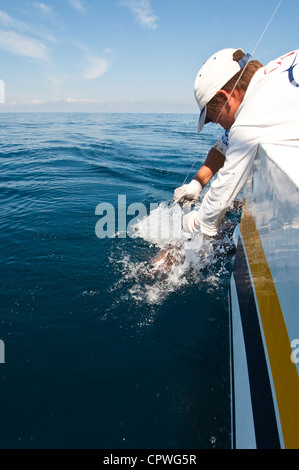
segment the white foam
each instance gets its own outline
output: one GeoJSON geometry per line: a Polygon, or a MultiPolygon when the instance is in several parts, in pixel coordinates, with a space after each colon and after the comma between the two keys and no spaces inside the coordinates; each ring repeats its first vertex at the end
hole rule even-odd
{"type": "Polygon", "coordinates": [[[169,245],[180,246],[182,242],[191,238],[189,233],[185,232],[184,231],[181,226],[181,219],[184,212],[182,208],[177,204],[162,202],[155,209],[151,210],[149,215],[138,222],[132,227],[132,231],[131,235],[133,239],[138,237],[156,245],[161,248],[163,248],[169,245]]]}
{"type": "Polygon", "coordinates": [[[163,271],[163,262],[154,267],[152,263],[153,256],[149,253],[147,261],[134,260],[132,255],[128,254],[124,245],[122,252],[114,253],[110,260],[121,274],[120,280],[115,283],[112,290],[126,290],[122,297],[124,301],[132,300],[137,303],[151,305],[160,304],[165,301],[172,292],[176,291],[190,283],[194,283],[198,286],[203,282],[208,282],[208,288],[217,288],[226,269],[220,264],[213,272],[203,275],[203,270],[207,268],[212,271],[213,266],[218,260],[222,253],[221,245],[217,250],[217,255],[211,240],[203,237],[200,233],[192,236],[181,228],[181,220],[184,210],[177,204],[162,202],[144,218],[135,224],[130,235],[134,239],[142,239],[150,244],[148,252],[152,252],[151,246],[164,250],[171,245],[172,255],[175,261],[163,271]]]}

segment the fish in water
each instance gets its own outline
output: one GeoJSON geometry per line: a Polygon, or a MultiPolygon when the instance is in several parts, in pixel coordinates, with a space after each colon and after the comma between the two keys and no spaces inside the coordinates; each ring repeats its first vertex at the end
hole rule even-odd
{"type": "MultiPolygon", "coordinates": [[[[230,226],[228,232],[227,228],[220,232],[217,237],[210,237],[204,236],[202,244],[197,249],[190,246],[190,248],[201,262],[201,266],[203,269],[207,267],[207,263],[210,258],[212,250],[214,260],[234,254],[236,250],[236,246],[232,238],[232,234],[234,227],[230,226]]],[[[161,276],[163,280],[168,276],[173,266],[178,266],[184,263],[186,257],[187,247],[184,248],[172,245],[169,245],[168,247],[162,250],[153,258],[152,258],[150,263],[151,267],[148,273],[152,276],[161,276]]]]}
{"type": "Polygon", "coordinates": [[[161,250],[151,261],[152,269],[151,268],[152,273],[158,272],[162,275],[166,275],[171,269],[173,265],[178,265],[183,262],[185,257],[183,253],[176,246],[170,245],[165,249],[161,250]]]}

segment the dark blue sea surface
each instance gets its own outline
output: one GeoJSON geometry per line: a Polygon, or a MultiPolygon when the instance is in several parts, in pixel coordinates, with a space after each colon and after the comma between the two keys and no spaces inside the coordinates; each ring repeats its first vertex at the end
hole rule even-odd
{"type": "MultiPolygon", "coordinates": [[[[199,157],[187,181],[198,171],[211,145],[221,136],[221,130],[209,125],[203,134],[196,134],[197,116],[168,114],[0,114],[1,251],[1,301],[0,338],[5,343],[5,364],[0,364],[0,448],[194,449],[230,448],[230,386],[228,289],[234,254],[226,249],[228,233],[216,241],[203,243],[198,262],[178,265],[166,276],[147,276],[152,258],[161,248],[144,237],[117,236],[118,195],[126,196],[126,204],[143,203],[148,210],[153,203],[171,211],[173,190],[183,183],[196,157],[199,157]],[[114,237],[99,238],[94,229],[100,218],[95,207],[108,202],[115,207],[116,233],[114,237]]],[[[240,213],[232,211],[226,218],[226,227],[235,226],[240,213]]]]}

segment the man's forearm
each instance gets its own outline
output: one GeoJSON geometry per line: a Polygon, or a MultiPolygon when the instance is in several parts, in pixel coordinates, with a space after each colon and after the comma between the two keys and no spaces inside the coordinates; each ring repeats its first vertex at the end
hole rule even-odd
{"type": "Polygon", "coordinates": [[[210,180],[219,170],[219,169],[223,167],[225,159],[225,155],[224,155],[219,151],[213,147],[212,147],[206,158],[205,162],[198,172],[195,178],[203,187],[207,184],[210,180]]]}

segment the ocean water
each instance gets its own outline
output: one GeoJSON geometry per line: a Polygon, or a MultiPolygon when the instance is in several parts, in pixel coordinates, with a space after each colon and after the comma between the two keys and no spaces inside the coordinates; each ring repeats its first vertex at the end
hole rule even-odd
{"type": "Polygon", "coordinates": [[[232,232],[240,217],[238,209],[231,209],[216,240],[203,239],[199,234],[191,239],[180,230],[181,207],[172,203],[173,190],[183,183],[196,159],[189,181],[203,162],[210,147],[221,134],[221,130],[211,125],[199,136],[196,132],[197,116],[167,114],[0,114],[0,162],[1,208],[0,252],[1,260],[1,299],[0,338],[5,344],[5,364],[0,364],[0,448],[191,449],[230,448],[230,397],[228,287],[234,259],[232,232]],[[171,264],[164,269],[152,264],[153,257],[171,245],[171,264]],[[136,214],[133,209],[139,205],[145,208],[146,214],[136,214]],[[100,236],[106,229],[109,236],[100,236]]]}

